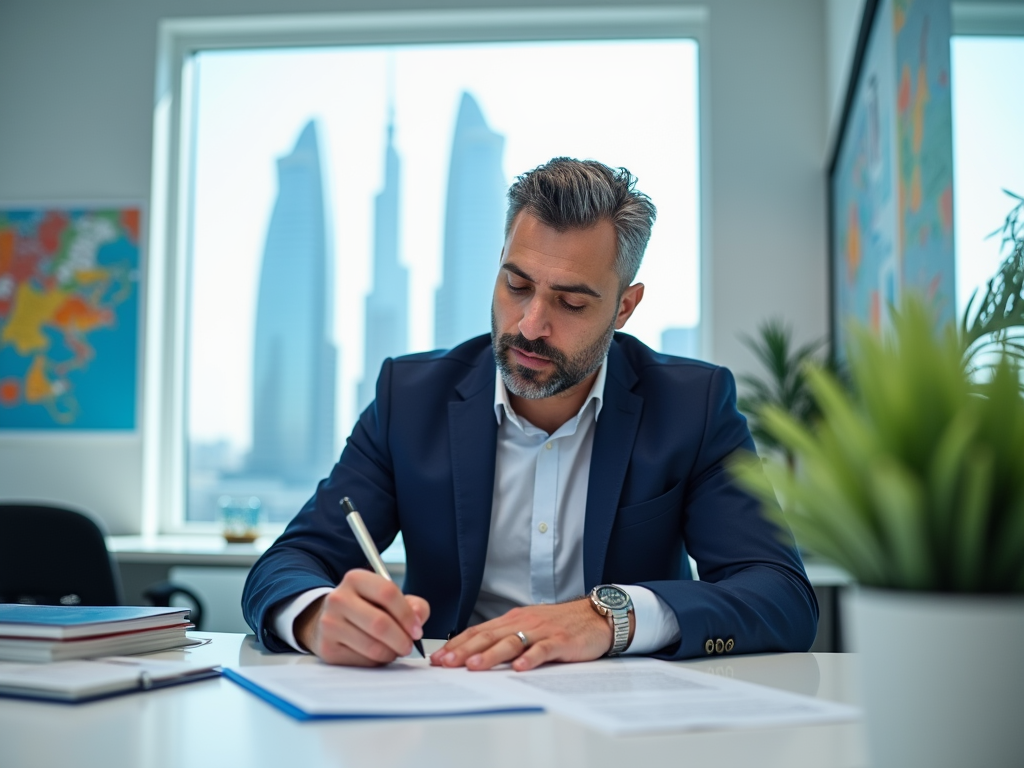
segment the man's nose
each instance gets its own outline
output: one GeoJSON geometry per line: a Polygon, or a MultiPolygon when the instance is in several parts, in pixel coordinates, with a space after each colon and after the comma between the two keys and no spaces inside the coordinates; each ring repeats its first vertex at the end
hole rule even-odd
{"type": "Polygon", "coordinates": [[[543,302],[534,298],[526,307],[522,318],[519,323],[520,333],[527,339],[534,339],[549,335],[550,327],[547,315],[547,310],[543,302]]]}

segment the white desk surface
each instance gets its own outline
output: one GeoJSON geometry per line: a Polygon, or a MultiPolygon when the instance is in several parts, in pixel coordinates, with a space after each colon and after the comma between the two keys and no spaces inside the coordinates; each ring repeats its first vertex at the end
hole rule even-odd
{"type": "MultiPolygon", "coordinates": [[[[251,567],[262,554],[273,542],[275,537],[262,537],[252,544],[229,544],[221,536],[214,534],[182,534],[176,535],[141,536],[123,535],[106,537],[107,547],[119,563],[145,563],[175,565],[221,566],[251,567]]],[[[808,559],[804,566],[812,585],[820,587],[844,586],[851,583],[851,577],[840,569],[828,563],[808,559]]],[[[394,576],[404,574],[404,563],[388,562],[394,576]]]]}
{"type": "MultiPolygon", "coordinates": [[[[862,723],[704,732],[613,738],[551,713],[426,719],[298,722],[225,678],[76,705],[67,705],[0,699],[0,764],[7,768],[52,768],[59,766],[118,768],[275,768],[336,766],[377,768],[424,767],[592,768],[672,765],[843,768],[867,765],[862,723]]],[[[783,654],[723,657],[686,662],[691,668],[846,703],[857,703],[854,678],[856,657],[850,654],[783,654]]],[[[272,664],[297,663],[298,654],[268,654],[248,634],[193,633],[213,640],[211,644],[185,652],[154,654],[162,658],[189,658],[208,663],[272,664]]]]}

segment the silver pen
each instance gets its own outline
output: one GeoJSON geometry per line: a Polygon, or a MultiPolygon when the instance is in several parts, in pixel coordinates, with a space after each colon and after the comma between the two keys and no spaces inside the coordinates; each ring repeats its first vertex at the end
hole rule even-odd
{"type": "MultiPolygon", "coordinates": [[[[346,514],[346,519],[359,545],[375,573],[389,581],[393,581],[360,514],[355,508],[348,496],[342,498],[340,503],[346,514]]],[[[414,640],[414,646],[424,659],[425,651],[421,640],[414,640]]]]}

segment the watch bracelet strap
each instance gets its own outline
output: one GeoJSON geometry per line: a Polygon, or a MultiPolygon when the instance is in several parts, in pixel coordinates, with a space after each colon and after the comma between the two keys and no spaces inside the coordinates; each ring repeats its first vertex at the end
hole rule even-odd
{"type": "Polygon", "coordinates": [[[612,622],[613,636],[613,643],[608,655],[617,655],[622,653],[628,647],[629,637],[629,610],[610,612],[610,617],[612,622]]]}

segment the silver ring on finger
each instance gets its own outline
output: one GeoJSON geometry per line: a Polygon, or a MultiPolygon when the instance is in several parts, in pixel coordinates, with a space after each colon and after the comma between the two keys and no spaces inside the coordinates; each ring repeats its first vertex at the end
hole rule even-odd
{"type": "Polygon", "coordinates": [[[521,631],[519,631],[514,634],[522,643],[525,648],[530,645],[529,641],[526,635],[521,631]]]}

